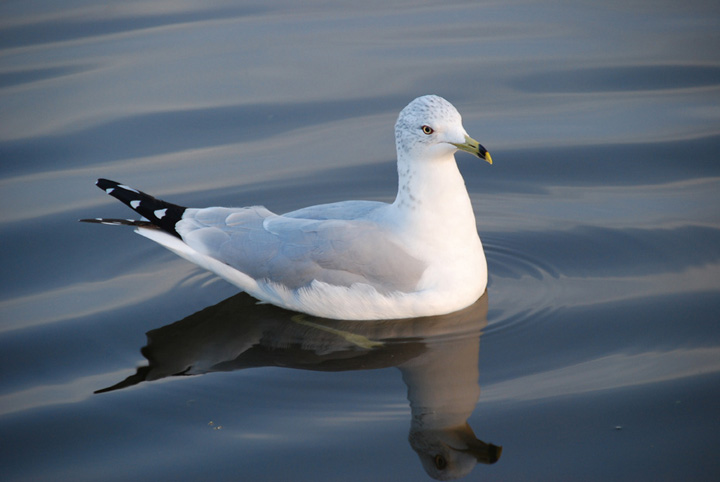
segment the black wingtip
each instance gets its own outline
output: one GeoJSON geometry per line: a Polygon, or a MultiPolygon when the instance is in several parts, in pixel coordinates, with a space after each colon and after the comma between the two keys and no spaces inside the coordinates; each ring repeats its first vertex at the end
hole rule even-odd
{"type": "Polygon", "coordinates": [[[121,183],[114,181],[108,179],[100,178],[95,183],[97,187],[103,190],[108,194],[112,194],[112,190],[113,190],[119,187],[123,187],[131,191],[137,191],[127,186],[123,186],[121,183]]]}
{"type": "Polygon", "coordinates": [[[78,222],[89,223],[93,224],[116,225],[129,226],[149,228],[155,228],[159,229],[158,227],[150,222],[141,220],[126,219],[110,218],[87,218],[85,219],[79,219],[78,222]]]}
{"type": "MultiPolygon", "coordinates": [[[[122,202],[149,221],[153,225],[181,239],[181,237],[174,227],[178,221],[182,219],[183,214],[186,209],[185,207],[167,202],[156,198],[143,192],[112,180],[100,178],[96,183],[99,188],[122,202]]],[[[103,223],[103,220],[83,220],[86,222],[98,222],[103,223]]],[[[142,226],[144,222],[139,222],[131,225],[142,226]]],[[[114,222],[105,224],[127,224],[114,222]]]]}

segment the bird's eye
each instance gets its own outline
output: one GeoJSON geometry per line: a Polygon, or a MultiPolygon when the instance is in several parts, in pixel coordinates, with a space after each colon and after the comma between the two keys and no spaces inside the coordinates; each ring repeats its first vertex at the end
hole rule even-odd
{"type": "Polygon", "coordinates": [[[430,126],[424,125],[421,128],[424,134],[429,135],[433,133],[434,131],[430,126]]]}

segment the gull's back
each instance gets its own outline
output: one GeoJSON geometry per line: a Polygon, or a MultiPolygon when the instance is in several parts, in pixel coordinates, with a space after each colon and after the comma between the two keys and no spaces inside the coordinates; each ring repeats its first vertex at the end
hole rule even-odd
{"type": "Polygon", "coordinates": [[[183,240],[194,250],[218,260],[257,280],[267,280],[291,290],[306,288],[314,281],[347,287],[357,283],[368,284],[381,293],[410,292],[416,288],[426,266],[403,249],[401,241],[390,229],[374,221],[373,213],[384,208],[387,204],[368,201],[349,201],[306,208],[283,215],[277,215],[263,207],[188,209],[176,227],[183,240]]]}

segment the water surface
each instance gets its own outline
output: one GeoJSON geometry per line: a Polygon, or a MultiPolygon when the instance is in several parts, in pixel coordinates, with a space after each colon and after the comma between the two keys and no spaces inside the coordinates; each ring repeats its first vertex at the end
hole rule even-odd
{"type": "Polygon", "coordinates": [[[3,480],[309,480],[424,480],[451,476],[477,480],[717,480],[720,466],[712,449],[720,444],[717,402],[720,395],[720,164],[720,15],[706,2],[502,2],[371,2],[350,6],[320,2],[126,2],[110,7],[93,1],[51,2],[7,2],[0,7],[0,257],[0,357],[0,470],[3,480]],[[467,131],[491,150],[494,166],[457,155],[473,202],[491,273],[487,294],[470,308],[444,317],[371,323],[331,322],[256,304],[231,286],[125,229],[77,224],[79,217],[128,217],[127,209],[93,187],[96,177],[112,178],[181,204],[193,206],[264,204],[277,212],[344,199],[393,200],[396,187],[392,125],[400,109],[416,95],[439,93],[459,107],[467,131]]]}

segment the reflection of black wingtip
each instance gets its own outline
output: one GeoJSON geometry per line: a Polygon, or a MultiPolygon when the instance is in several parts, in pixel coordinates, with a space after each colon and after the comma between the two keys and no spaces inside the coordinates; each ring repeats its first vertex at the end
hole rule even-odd
{"type": "Polygon", "coordinates": [[[99,394],[117,390],[125,388],[136,385],[146,380],[148,374],[150,370],[150,366],[142,366],[137,369],[136,373],[128,377],[124,380],[112,386],[94,391],[95,394],[99,394]]]}

